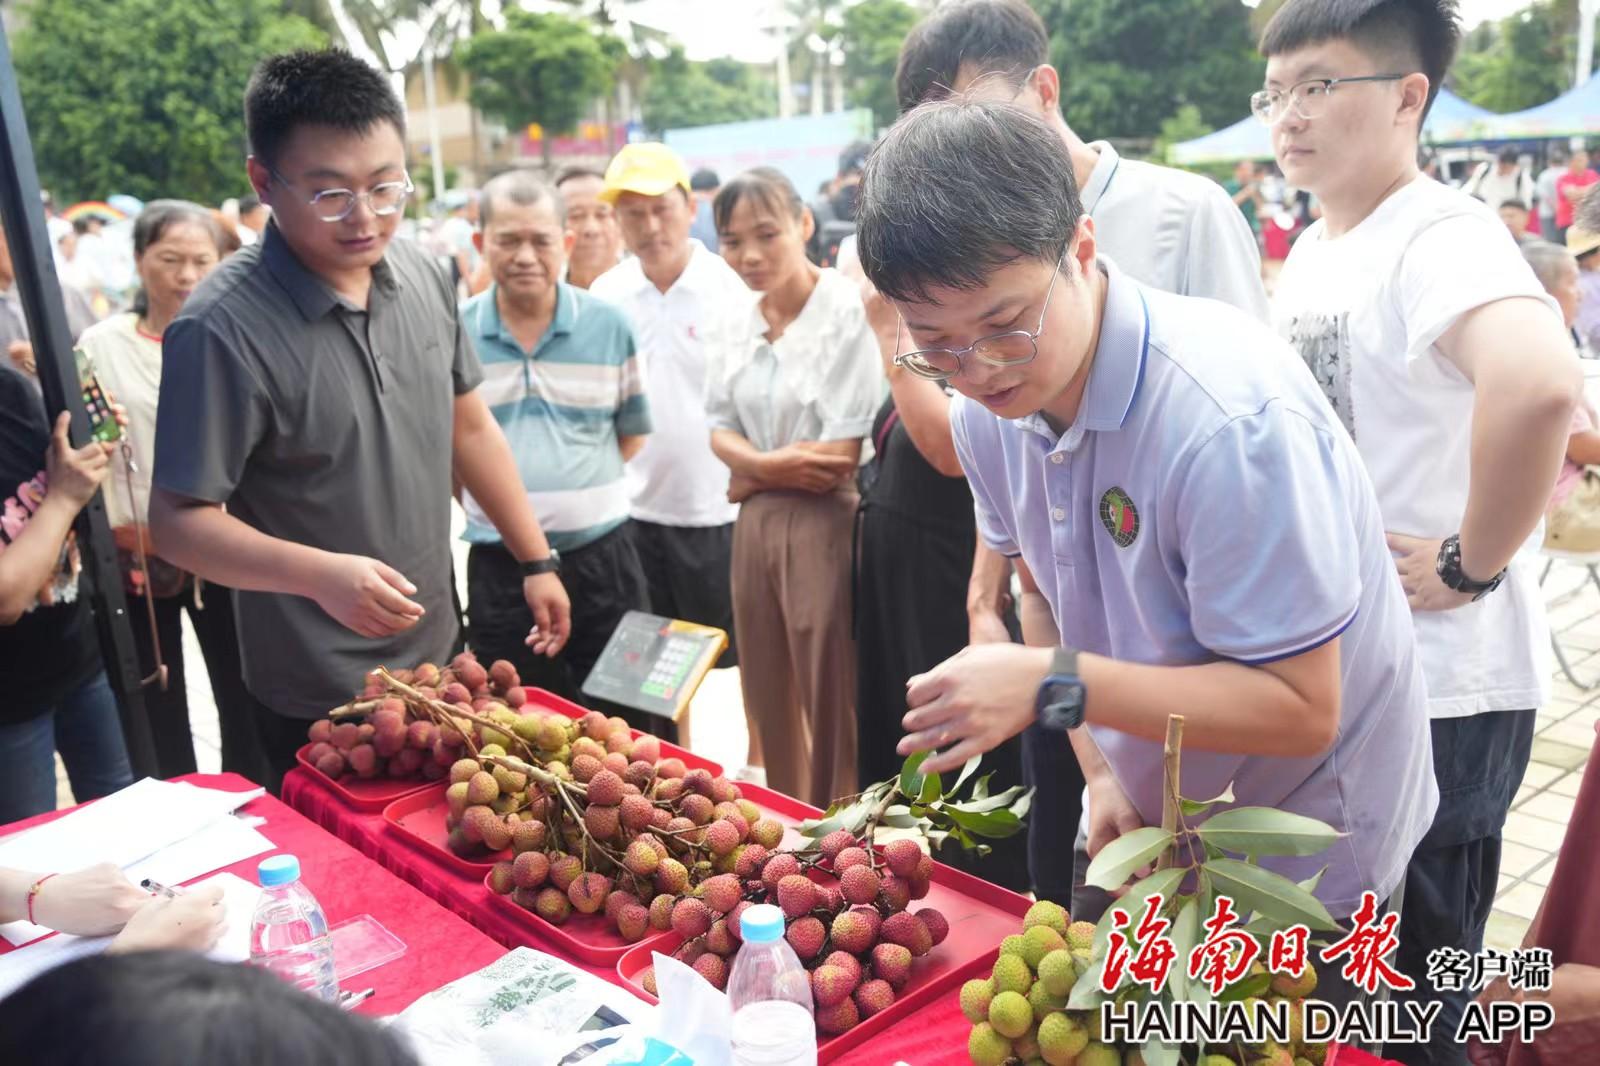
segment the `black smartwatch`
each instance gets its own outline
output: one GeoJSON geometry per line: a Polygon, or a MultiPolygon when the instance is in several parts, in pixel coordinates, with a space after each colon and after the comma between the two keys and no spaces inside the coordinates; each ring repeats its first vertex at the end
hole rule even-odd
{"type": "Polygon", "coordinates": [[[558,573],[560,569],[560,555],[553,547],[546,558],[524,562],[520,564],[521,570],[524,577],[533,576],[549,573],[558,573]]]}
{"type": "Polygon", "coordinates": [[[1487,581],[1476,581],[1468,577],[1462,570],[1459,534],[1452,534],[1441,543],[1436,563],[1436,571],[1443,583],[1452,590],[1463,593],[1472,594],[1474,602],[1480,600],[1498,587],[1504,579],[1507,571],[1503,569],[1487,581]]]}
{"type": "Polygon", "coordinates": [[[1054,652],[1050,672],[1041,683],[1036,696],[1036,719],[1043,728],[1055,731],[1065,731],[1076,728],[1083,723],[1085,712],[1086,689],[1078,673],[1078,651],[1059,647],[1054,652]]]}

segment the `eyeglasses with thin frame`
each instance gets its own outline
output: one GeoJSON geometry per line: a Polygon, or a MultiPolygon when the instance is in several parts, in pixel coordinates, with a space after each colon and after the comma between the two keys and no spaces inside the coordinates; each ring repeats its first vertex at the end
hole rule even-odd
{"type": "Polygon", "coordinates": [[[1268,126],[1273,125],[1283,117],[1285,100],[1301,119],[1310,121],[1321,114],[1334,87],[1343,84],[1396,81],[1409,76],[1399,73],[1361,76],[1311,79],[1296,84],[1286,91],[1264,89],[1253,94],[1250,99],[1251,112],[1256,118],[1268,126]]]}
{"type": "Polygon", "coordinates": [[[902,318],[897,325],[896,352],[893,363],[919,377],[944,382],[961,372],[963,357],[969,354],[988,365],[998,367],[1025,365],[1037,357],[1037,341],[1042,332],[1049,304],[1065,259],[1064,253],[1055,266],[1035,331],[1012,330],[983,337],[960,349],[938,348],[920,349],[904,353],[899,352],[900,339],[904,324],[902,318]]]}
{"type": "MultiPolygon", "coordinates": [[[[341,188],[325,190],[314,195],[307,202],[320,220],[330,223],[342,221],[354,211],[358,203],[365,202],[369,210],[376,216],[389,216],[401,210],[414,188],[408,176],[401,180],[381,183],[364,192],[341,188]]],[[[274,168],[268,167],[269,173],[288,189],[294,185],[274,168]]]]}

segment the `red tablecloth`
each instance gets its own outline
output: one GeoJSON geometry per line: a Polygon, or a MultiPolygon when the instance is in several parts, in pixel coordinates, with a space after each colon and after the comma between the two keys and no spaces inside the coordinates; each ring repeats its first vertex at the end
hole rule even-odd
{"type": "MultiPolygon", "coordinates": [[[[528,946],[566,957],[559,947],[541,939],[532,929],[489,905],[482,880],[452,871],[397,838],[379,813],[354,812],[312,773],[298,768],[285,777],[282,793],[284,801],[472,924],[482,932],[508,946],[528,946]]],[[[954,995],[918,1012],[913,1020],[880,1034],[834,1061],[845,1066],[884,1066],[901,1061],[913,1066],[964,1066],[970,1061],[965,1050],[971,1026],[961,1013],[954,995]]],[[[614,968],[596,967],[570,958],[571,963],[620,984],[614,968]]]]}
{"type": "MultiPolygon", "coordinates": [[[[368,913],[406,945],[405,955],[354,978],[355,989],[374,988],[376,993],[358,1008],[366,1014],[397,1013],[423,994],[485,966],[504,954],[504,947],[445,909],[276,799],[266,795],[243,807],[244,812],[267,819],[259,830],[281,850],[299,857],[304,882],[317,898],[331,924],[368,913]]],[[[234,774],[209,775],[199,774],[179,778],[201,786],[228,791],[247,791],[253,787],[246,779],[234,774]]],[[[265,853],[223,869],[254,883],[256,866],[265,853]]],[[[67,812],[60,811],[0,827],[0,836],[53,819],[67,812]]],[[[13,949],[9,942],[0,939],[0,954],[13,949]]]]}

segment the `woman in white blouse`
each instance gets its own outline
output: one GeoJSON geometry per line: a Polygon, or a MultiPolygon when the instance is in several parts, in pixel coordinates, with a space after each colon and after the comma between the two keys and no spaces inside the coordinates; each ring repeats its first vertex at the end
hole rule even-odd
{"type": "Polygon", "coordinates": [[[729,498],[742,504],[733,540],[732,593],[746,715],[751,729],[751,765],[765,765],[771,787],[817,805],[857,791],[855,713],[856,652],[851,631],[851,548],[861,447],[885,390],[876,341],[867,323],[857,285],[831,269],[819,269],[804,254],[815,222],[787,178],[772,168],[756,168],[724,184],[712,207],[723,257],[753,291],[747,305],[730,309],[713,328],[708,346],[707,395],[713,450],[731,470],[729,498]]]}
{"type": "Polygon", "coordinates": [[[129,596],[129,619],[145,675],[155,669],[154,638],[158,633],[161,656],[168,668],[168,688],[147,687],[144,692],[161,778],[195,772],[196,762],[189,722],[181,618],[187,607],[205,660],[219,716],[223,769],[259,779],[252,709],[242,687],[230,589],[209,584],[198,590],[196,580],[162,559],[147,527],[162,360],[161,335],[180,311],[189,294],[220,261],[228,241],[208,209],[187,201],[157,200],[147,205],[134,224],[133,243],[140,288],[131,309],[108,318],[82,333],[78,346],[91,359],[99,384],[128,410],[126,440],[133,462],[116,453],[103,493],[129,596]],[[155,633],[151,628],[145,588],[155,596],[155,633]],[[147,565],[140,567],[137,549],[142,536],[147,565]]]}

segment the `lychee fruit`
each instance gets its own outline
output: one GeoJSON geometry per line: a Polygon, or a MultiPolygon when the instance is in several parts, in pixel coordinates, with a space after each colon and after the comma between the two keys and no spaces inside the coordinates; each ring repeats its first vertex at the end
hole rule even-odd
{"type": "Polygon", "coordinates": [[[702,900],[714,911],[724,914],[730,913],[741,900],[741,887],[738,878],[730,873],[713,877],[702,883],[701,888],[702,900]]]}
{"type": "Polygon", "coordinates": [[[566,893],[553,886],[540,889],[535,901],[535,912],[544,919],[558,925],[562,924],[569,918],[571,911],[571,904],[566,893]]]}
{"type": "Polygon", "coordinates": [[[688,883],[688,871],[680,861],[674,858],[662,859],[658,865],[655,874],[655,884],[658,891],[675,895],[684,891],[688,883]]]}
{"type": "Polygon", "coordinates": [[[654,970],[654,966],[647,966],[639,975],[641,987],[652,996],[658,995],[654,970]]]}
{"type": "Polygon", "coordinates": [[[848,846],[840,851],[833,860],[834,873],[842,878],[845,871],[856,866],[870,866],[871,860],[869,855],[865,849],[857,846],[848,846]]]}
{"type": "Polygon", "coordinates": [[[889,983],[881,979],[874,979],[864,983],[854,991],[853,998],[862,1019],[869,1018],[891,1006],[895,999],[894,989],[889,983]]]}
{"type": "Polygon", "coordinates": [[[520,680],[513,664],[503,659],[494,662],[488,670],[489,680],[498,691],[503,691],[520,685],[520,680]]]}
{"type": "Polygon", "coordinates": [[[1031,969],[1036,970],[1044,956],[1053,951],[1065,949],[1067,945],[1065,941],[1053,928],[1045,926],[1034,926],[1023,932],[1022,957],[1031,969]]]}
{"type": "Polygon", "coordinates": [[[500,895],[508,895],[515,886],[513,875],[513,865],[509,862],[498,862],[492,868],[489,877],[489,883],[491,890],[500,895]]]}
{"type": "Polygon", "coordinates": [[[883,857],[891,872],[901,877],[909,877],[916,869],[919,861],[925,854],[915,841],[908,839],[898,839],[884,846],[883,857]]]}
{"type": "Polygon", "coordinates": [[[992,978],[996,992],[1010,991],[1025,994],[1033,982],[1033,975],[1025,961],[1020,956],[1010,955],[1001,955],[997,960],[992,973],[992,978]]]}
{"type": "Polygon", "coordinates": [[[549,877],[551,864],[544,853],[536,851],[529,851],[518,855],[511,865],[516,887],[532,889],[541,887],[549,877]]]}
{"type": "Polygon", "coordinates": [[[548,832],[545,822],[536,820],[520,821],[512,830],[512,847],[517,854],[541,850],[546,843],[548,832]]]}
{"type": "Polygon", "coordinates": [[[936,947],[946,939],[949,931],[949,922],[941,912],[933,908],[926,907],[914,912],[927,928],[932,939],[932,945],[936,947]]]}
{"type": "Polygon", "coordinates": [[[489,804],[499,797],[500,789],[492,774],[486,771],[477,770],[468,781],[468,801],[472,804],[489,804]]]}
{"type": "Polygon", "coordinates": [[[322,719],[312,723],[308,730],[308,740],[313,743],[330,743],[332,734],[333,724],[329,719],[322,719]]]}
{"type": "Polygon", "coordinates": [[[1024,932],[1035,927],[1042,926],[1049,928],[1065,938],[1068,930],[1070,920],[1067,912],[1061,905],[1049,900],[1039,900],[1031,905],[1024,916],[1022,926],[1024,932]]]}
{"type": "Polygon", "coordinates": [[[830,1007],[819,1007],[816,1012],[815,1020],[818,1031],[830,1035],[843,1034],[859,1024],[860,1016],[857,1006],[852,998],[847,997],[830,1007]]]}
{"type": "Polygon", "coordinates": [[[904,912],[892,913],[885,918],[879,932],[880,939],[888,943],[905,946],[915,958],[925,954],[932,948],[931,934],[924,923],[914,915],[904,912]]]}
{"type": "Polygon", "coordinates": [[[749,838],[753,843],[757,843],[770,850],[776,848],[781,844],[784,834],[784,829],[781,823],[769,818],[757,818],[750,826],[749,838]]]}
{"type": "Polygon", "coordinates": [[[846,830],[835,830],[822,838],[818,845],[819,851],[831,863],[843,849],[857,844],[856,838],[846,830]]]}
{"type": "Polygon", "coordinates": [[[876,873],[866,866],[853,866],[845,871],[839,882],[842,897],[853,904],[871,904],[877,899],[881,886],[880,879],[876,873]]]}
{"type": "Polygon", "coordinates": [[[590,803],[584,813],[584,823],[590,834],[598,840],[607,841],[616,836],[620,827],[620,813],[618,807],[590,803]]]}
{"type": "Polygon", "coordinates": [[[740,835],[736,827],[728,820],[715,821],[707,827],[704,837],[704,842],[714,855],[721,856],[727,854],[740,844],[740,835]]]}
{"type": "Polygon", "coordinates": [[[1298,978],[1284,973],[1273,974],[1270,987],[1272,993],[1294,999],[1301,999],[1310,995],[1317,987],[1317,973],[1307,965],[1298,978]]]}
{"type": "Polygon", "coordinates": [[[344,756],[337,750],[329,750],[316,761],[315,766],[318,771],[330,779],[336,779],[345,773],[346,766],[344,756]]]}
{"type": "Polygon", "coordinates": [[[727,919],[719,918],[714,921],[706,935],[705,942],[708,950],[717,954],[729,957],[737,951],[739,943],[732,934],[727,919]]]}
{"type": "Polygon", "coordinates": [[[649,911],[639,903],[628,903],[618,910],[614,919],[619,933],[625,941],[636,942],[644,938],[650,931],[649,911]]]}
{"type": "Polygon", "coordinates": [[[708,951],[697,958],[691,967],[713,986],[719,990],[725,989],[728,975],[728,969],[726,961],[720,956],[708,951]]]}
{"type": "Polygon", "coordinates": [[[702,901],[694,898],[686,898],[678,901],[671,910],[671,928],[686,941],[703,935],[709,930],[711,923],[711,914],[702,901]]]}
{"type": "Polygon", "coordinates": [[[350,768],[359,778],[368,779],[375,777],[379,770],[379,762],[377,753],[371,744],[359,744],[350,750],[347,757],[350,768]]]}
{"type": "Polygon", "coordinates": [[[904,878],[891,873],[881,878],[880,898],[889,911],[904,911],[911,901],[911,890],[909,882],[904,878]]]}
{"type": "Polygon", "coordinates": [[[817,893],[815,885],[801,873],[782,877],[777,886],[778,903],[787,917],[798,918],[810,912],[816,904],[817,893]]]}
{"type": "Polygon", "coordinates": [[[835,946],[845,951],[859,954],[868,951],[876,940],[873,928],[863,916],[852,911],[848,911],[838,914],[833,918],[830,929],[832,941],[835,946]]]}
{"type": "Polygon", "coordinates": [[[875,976],[887,981],[896,988],[902,987],[909,978],[912,958],[911,952],[903,946],[890,943],[879,943],[871,951],[872,970],[875,976]]]}
{"type": "Polygon", "coordinates": [[[988,1021],[998,1034],[1009,1039],[1014,1039],[1026,1033],[1033,1024],[1033,1013],[1027,998],[1015,992],[1006,991],[997,993],[990,1005],[988,1021]]]}
{"type": "Polygon", "coordinates": [[[1066,939],[1070,949],[1075,952],[1092,950],[1095,928],[1094,923],[1081,921],[1071,923],[1066,932],[1066,939]]]}
{"type": "Polygon", "coordinates": [[[736,861],[734,872],[742,881],[757,878],[770,853],[766,847],[758,843],[747,844],[736,861]]]}
{"type": "Polygon", "coordinates": [[[974,1026],[969,1036],[968,1053],[974,1066],[1002,1066],[1011,1056],[1011,1042],[994,1030],[990,1023],[984,1021],[974,1026]]]}
{"type": "Polygon", "coordinates": [[[668,894],[659,894],[651,902],[648,909],[649,920],[652,928],[663,931],[671,928],[671,917],[676,898],[668,894]]]}
{"type": "Polygon", "coordinates": [[[564,893],[576,879],[584,872],[581,860],[577,856],[569,854],[562,854],[552,859],[549,872],[549,880],[555,888],[564,893]]]}
{"type": "Polygon", "coordinates": [[[574,880],[568,889],[568,897],[577,911],[584,914],[593,914],[600,911],[610,890],[611,881],[599,873],[583,873],[574,880]]]}
{"type": "Polygon", "coordinates": [[[835,950],[822,960],[820,966],[830,966],[842,969],[849,973],[853,986],[860,984],[864,976],[864,971],[859,960],[852,954],[844,950],[835,950]]]}
{"type": "Polygon", "coordinates": [[[799,863],[792,853],[780,852],[770,856],[762,868],[761,879],[769,892],[776,893],[780,883],[784,878],[801,873],[799,863]]]}
{"type": "Polygon", "coordinates": [[[808,961],[816,957],[823,947],[826,931],[820,920],[813,916],[808,915],[792,922],[787,929],[786,938],[791,946],[802,961],[808,961]]]}
{"type": "Polygon", "coordinates": [[[988,979],[971,979],[964,983],[960,991],[960,1004],[962,1012],[969,1022],[976,1024],[987,1020],[989,1006],[995,994],[994,983],[988,979]]]}
{"type": "Polygon", "coordinates": [[[832,1006],[851,995],[857,984],[849,972],[840,968],[824,964],[811,973],[812,990],[816,1006],[820,1008],[832,1006]]]}
{"type": "Polygon", "coordinates": [[[1088,1043],[1088,1031],[1066,1014],[1056,1013],[1047,1016],[1040,1021],[1036,1038],[1041,1056],[1049,1064],[1072,1064],[1088,1043]]]}
{"type": "Polygon", "coordinates": [[[1065,950],[1058,949],[1050,952],[1041,959],[1037,968],[1038,982],[1053,996],[1067,996],[1077,979],[1075,968],[1070,953],[1065,950]]]}

